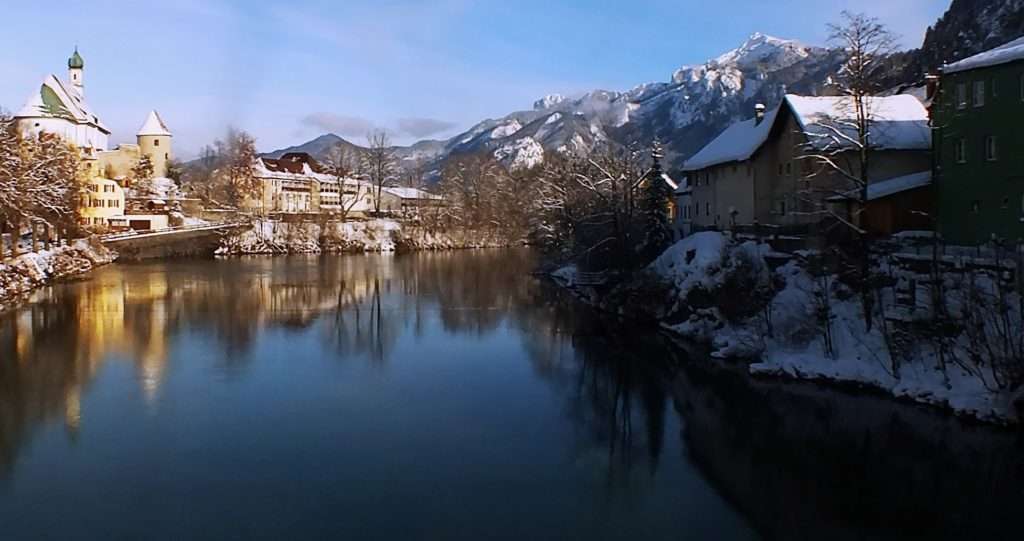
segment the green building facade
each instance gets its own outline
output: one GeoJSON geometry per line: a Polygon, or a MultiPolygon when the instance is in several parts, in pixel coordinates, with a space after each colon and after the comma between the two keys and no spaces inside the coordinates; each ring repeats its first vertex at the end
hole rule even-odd
{"type": "Polygon", "coordinates": [[[1024,38],[944,68],[933,106],[934,181],[937,189],[938,229],[948,243],[961,245],[975,245],[997,238],[1011,242],[1024,241],[1024,38]]]}

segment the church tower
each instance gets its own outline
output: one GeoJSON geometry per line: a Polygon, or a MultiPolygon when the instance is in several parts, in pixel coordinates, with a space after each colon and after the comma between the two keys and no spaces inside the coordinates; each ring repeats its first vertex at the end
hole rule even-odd
{"type": "Polygon", "coordinates": [[[141,154],[149,156],[153,166],[155,178],[167,177],[168,163],[172,158],[172,152],[171,143],[172,135],[156,110],[150,112],[141,128],[137,134],[137,141],[141,154]]]}
{"type": "Polygon", "coordinates": [[[84,83],[83,79],[84,65],[84,60],[80,55],[76,46],[75,51],[68,61],[69,77],[69,81],[74,89],[77,91],[80,97],[84,96],[84,83]]]}

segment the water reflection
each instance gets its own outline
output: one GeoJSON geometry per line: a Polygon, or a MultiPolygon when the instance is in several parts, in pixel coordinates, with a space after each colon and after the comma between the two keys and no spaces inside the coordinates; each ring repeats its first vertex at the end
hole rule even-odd
{"type": "Polygon", "coordinates": [[[151,401],[161,392],[173,339],[186,331],[209,333],[222,350],[221,358],[238,375],[244,370],[255,341],[263,329],[303,330],[318,325],[325,344],[341,359],[362,355],[377,363],[387,363],[398,337],[408,328],[418,336],[422,331],[426,312],[438,311],[446,332],[480,335],[493,330],[532,294],[533,281],[523,279],[533,267],[526,251],[512,258],[505,252],[427,253],[406,257],[379,256],[319,258],[307,257],[234,259],[220,262],[196,262],[125,265],[101,269],[82,282],[55,286],[39,292],[31,303],[16,311],[0,314],[0,473],[10,469],[17,448],[35,425],[63,414],[69,432],[75,433],[81,421],[80,396],[104,362],[133,362],[140,391],[151,401]]]}
{"type": "MultiPolygon", "coordinates": [[[[500,460],[516,461],[551,447],[568,447],[569,462],[608,494],[631,503],[659,498],[666,514],[707,515],[710,530],[691,530],[696,537],[747,538],[739,518],[707,512],[708,500],[727,500],[763,537],[773,539],[867,539],[991,537],[1001,533],[1024,498],[1024,454],[1019,436],[985,427],[968,426],[928,411],[873,397],[823,391],[812,386],[756,382],[728,370],[711,370],[656,334],[597,315],[528,275],[533,265],[528,252],[483,252],[403,256],[258,258],[116,266],[102,269],[83,281],[42,290],[28,306],[0,316],[0,476],[12,477],[38,430],[59,422],[72,442],[90,428],[89,390],[103,368],[129,367],[143,404],[156,404],[185,357],[201,354],[238,382],[251,378],[267,336],[276,332],[286,344],[311,339],[336,365],[388,369],[402,360],[403,341],[429,345],[439,332],[459,339],[498,336],[521,348],[531,377],[554,392],[558,431],[544,440],[508,443],[519,451],[500,460]]],[[[520,410],[519,400],[474,394],[472,387],[458,390],[477,409],[520,410]]],[[[464,457],[467,472],[495,450],[464,457]]],[[[687,534],[662,529],[645,531],[649,539],[687,534]]],[[[596,535],[611,537],[612,530],[594,525],[596,535]]],[[[592,485],[578,481],[577,491],[589,495],[592,485]]],[[[584,526],[569,523],[566,532],[578,533],[584,526]]],[[[542,426],[551,419],[535,418],[528,421],[542,426]]],[[[304,411],[316,426],[316,410],[304,411]]],[[[667,522],[645,519],[648,528],[667,522]]],[[[444,359],[433,354],[431,369],[444,359]]],[[[627,530],[642,531],[634,521],[627,530]]]]}

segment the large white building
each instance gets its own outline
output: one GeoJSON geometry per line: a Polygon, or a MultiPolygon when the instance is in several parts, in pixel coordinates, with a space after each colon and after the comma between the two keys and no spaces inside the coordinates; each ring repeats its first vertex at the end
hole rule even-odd
{"type": "Polygon", "coordinates": [[[37,90],[32,93],[24,106],[15,116],[22,130],[26,133],[36,135],[42,132],[56,134],[88,153],[107,150],[108,146],[110,131],[101,121],[96,113],[89,107],[84,98],[84,61],[76,49],[68,61],[69,82],[65,83],[54,75],[47,76],[37,90]]]}
{"type": "Polygon", "coordinates": [[[115,179],[125,177],[144,154],[154,164],[154,178],[166,177],[167,165],[173,156],[171,146],[172,134],[156,111],[150,112],[136,136],[137,143],[121,145],[115,149],[109,149],[109,138],[111,131],[104,125],[99,116],[84,100],[84,61],[76,48],[68,63],[68,81],[63,81],[55,75],[47,76],[36,91],[32,93],[15,116],[23,133],[34,136],[43,133],[55,134],[77,147],[88,162],[93,177],[107,176],[115,179]]]}

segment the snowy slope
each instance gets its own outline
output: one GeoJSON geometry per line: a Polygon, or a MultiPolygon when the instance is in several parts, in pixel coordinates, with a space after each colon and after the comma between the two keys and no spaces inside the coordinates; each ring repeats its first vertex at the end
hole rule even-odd
{"type": "Polygon", "coordinates": [[[778,104],[787,90],[817,95],[821,90],[821,83],[838,68],[840,57],[837,52],[756,33],[735,49],[699,65],[680,67],[667,82],[646,83],[624,92],[596,90],[574,98],[553,94],[535,101],[533,110],[515,112],[501,119],[484,121],[449,142],[448,149],[451,153],[491,152],[507,164],[532,162],[537,150],[527,139],[540,145],[545,152],[587,149],[606,144],[629,145],[635,143],[645,145],[658,138],[665,142],[667,158],[672,166],[678,165],[731,123],[750,117],[757,103],[778,104]]]}
{"type": "MultiPolygon", "coordinates": [[[[451,155],[485,152],[495,155],[507,165],[524,166],[537,163],[553,152],[568,152],[605,145],[648,146],[657,138],[663,142],[669,167],[674,169],[735,122],[752,118],[755,104],[762,103],[770,110],[787,94],[828,95],[827,81],[835,74],[842,60],[842,52],[756,33],[738,47],[698,65],[681,66],[665,81],[642,84],[624,92],[597,90],[578,96],[549,95],[535,101],[532,109],[514,112],[501,118],[485,120],[447,141],[426,141],[410,147],[396,147],[396,152],[406,165],[424,161],[427,172],[436,176],[451,155]]],[[[1024,0],[953,0],[950,10],[929,30],[923,48],[894,55],[889,64],[891,87],[902,89],[919,81],[928,70],[1002,44],[1024,35],[1024,0]]],[[[317,157],[325,141],[321,138],[294,149],[311,151],[317,157]]]]}

